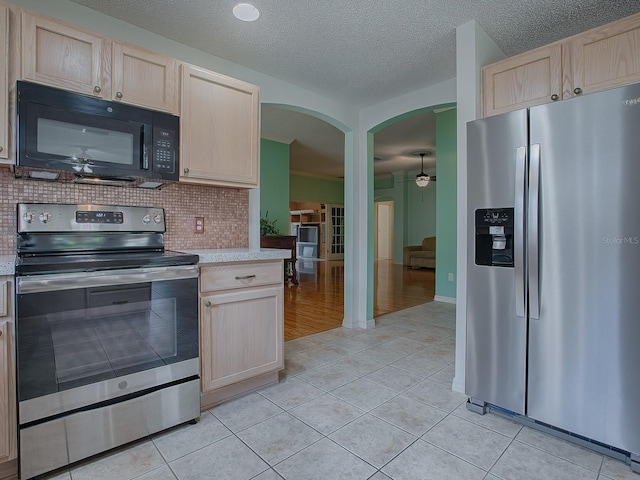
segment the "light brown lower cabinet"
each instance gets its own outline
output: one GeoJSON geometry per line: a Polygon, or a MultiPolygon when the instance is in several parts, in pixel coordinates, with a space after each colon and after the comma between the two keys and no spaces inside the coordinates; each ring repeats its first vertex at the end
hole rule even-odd
{"type": "Polygon", "coordinates": [[[200,291],[200,345],[202,400],[202,408],[207,408],[229,398],[277,381],[279,370],[284,369],[283,344],[283,260],[230,264],[213,264],[201,267],[200,291]]]}
{"type": "Polygon", "coordinates": [[[0,327],[0,478],[13,478],[17,471],[17,449],[16,416],[15,377],[13,343],[13,322],[1,322],[0,327]]]}
{"type": "Polygon", "coordinates": [[[12,280],[5,280],[0,277],[0,479],[17,478],[17,435],[15,383],[14,342],[14,327],[12,310],[12,280]]]}

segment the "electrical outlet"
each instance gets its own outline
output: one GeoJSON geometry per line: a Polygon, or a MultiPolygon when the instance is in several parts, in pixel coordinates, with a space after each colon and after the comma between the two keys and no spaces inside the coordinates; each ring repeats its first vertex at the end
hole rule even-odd
{"type": "Polygon", "coordinates": [[[204,232],[204,217],[195,217],[194,232],[194,233],[199,234],[205,233],[204,232]]]}
{"type": "Polygon", "coordinates": [[[454,274],[451,272],[449,272],[448,276],[448,280],[449,282],[453,282],[454,280],[454,274]]]}

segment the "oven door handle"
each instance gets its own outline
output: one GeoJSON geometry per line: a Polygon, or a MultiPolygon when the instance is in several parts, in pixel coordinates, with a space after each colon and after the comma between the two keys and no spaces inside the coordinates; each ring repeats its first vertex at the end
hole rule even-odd
{"type": "Polygon", "coordinates": [[[174,266],[128,269],[101,271],[52,274],[16,277],[16,293],[23,294],[106,286],[146,283],[154,281],[175,280],[197,278],[199,270],[197,265],[187,265],[185,266],[174,266]]]}

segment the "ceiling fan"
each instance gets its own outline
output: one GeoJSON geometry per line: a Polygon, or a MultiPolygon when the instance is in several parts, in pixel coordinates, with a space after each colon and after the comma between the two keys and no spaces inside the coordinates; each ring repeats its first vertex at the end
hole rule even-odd
{"type": "Polygon", "coordinates": [[[415,182],[417,186],[423,188],[427,186],[431,181],[436,181],[436,175],[431,176],[424,173],[424,156],[431,156],[433,152],[427,151],[420,151],[422,152],[417,152],[413,155],[419,155],[421,158],[421,169],[420,173],[416,177],[415,182]]]}
{"type": "MultiPolygon", "coordinates": [[[[436,175],[429,175],[424,172],[424,157],[430,157],[434,154],[432,150],[425,149],[406,154],[404,155],[417,156],[421,156],[421,169],[419,174],[414,178],[407,176],[406,167],[405,168],[405,174],[404,179],[394,181],[398,183],[404,183],[415,182],[420,188],[424,188],[431,182],[436,182],[436,175]]],[[[384,159],[374,156],[374,162],[380,162],[384,159]]],[[[393,177],[391,173],[380,174],[380,178],[384,175],[393,177]]]]}
{"type": "Polygon", "coordinates": [[[429,150],[424,150],[411,153],[412,156],[421,156],[421,169],[419,174],[412,180],[410,177],[404,180],[400,181],[402,183],[415,182],[418,187],[422,188],[426,187],[430,183],[436,181],[436,175],[429,175],[424,172],[424,157],[431,157],[433,154],[433,152],[429,150]]]}

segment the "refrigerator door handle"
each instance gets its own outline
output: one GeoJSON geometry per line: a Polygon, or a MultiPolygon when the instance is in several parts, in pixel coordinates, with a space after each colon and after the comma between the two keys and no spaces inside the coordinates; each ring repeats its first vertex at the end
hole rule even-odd
{"type": "Polygon", "coordinates": [[[515,180],[515,221],[514,244],[515,291],[516,297],[515,302],[516,316],[525,318],[526,294],[525,269],[524,255],[525,233],[525,203],[526,181],[526,146],[521,146],[516,149],[515,180]]]}
{"type": "Polygon", "coordinates": [[[539,319],[540,314],[539,291],[539,202],[540,180],[540,144],[531,144],[530,161],[529,182],[528,227],[528,236],[527,243],[529,280],[528,284],[529,292],[529,306],[531,319],[539,319]]]}

